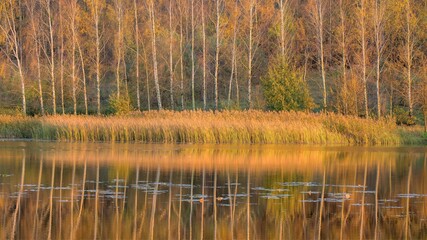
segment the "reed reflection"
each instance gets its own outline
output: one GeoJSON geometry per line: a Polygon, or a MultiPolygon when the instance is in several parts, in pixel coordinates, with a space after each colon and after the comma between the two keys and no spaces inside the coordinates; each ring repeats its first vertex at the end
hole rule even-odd
{"type": "Polygon", "coordinates": [[[49,143],[21,143],[20,147],[0,147],[0,212],[2,219],[0,237],[11,239],[48,239],[65,238],[76,239],[88,238],[101,239],[110,238],[123,239],[274,239],[369,238],[375,239],[392,238],[427,238],[427,157],[425,148],[393,149],[304,148],[286,147],[242,147],[238,149],[227,147],[170,146],[124,145],[94,145],[64,144],[60,146],[49,143]],[[119,152],[125,152],[126,159],[119,156],[119,152]]]}

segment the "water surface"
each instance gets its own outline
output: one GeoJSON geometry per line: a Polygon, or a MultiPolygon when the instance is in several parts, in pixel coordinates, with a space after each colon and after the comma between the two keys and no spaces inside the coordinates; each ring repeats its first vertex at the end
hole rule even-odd
{"type": "Polygon", "coordinates": [[[427,147],[331,147],[264,145],[168,145],[25,142],[0,142],[0,238],[35,239],[199,239],[327,239],[369,238],[374,239],[404,238],[427,239],[427,147]]]}

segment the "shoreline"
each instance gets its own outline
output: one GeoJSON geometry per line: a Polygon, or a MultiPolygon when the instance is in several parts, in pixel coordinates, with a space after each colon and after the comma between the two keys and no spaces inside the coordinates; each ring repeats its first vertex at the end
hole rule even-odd
{"type": "Polygon", "coordinates": [[[285,144],[308,145],[335,145],[346,146],[369,145],[395,146],[404,145],[422,145],[427,143],[427,135],[420,126],[410,127],[396,125],[392,119],[373,120],[335,114],[323,114],[296,112],[231,111],[226,111],[214,113],[210,111],[185,111],[181,112],[165,111],[153,111],[120,116],[83,116],[65,115],[34,117],[12,116],[0,115],[0,141],[20,140],[27,141],[95,142],[171,143],[208,144],[285,144]]]}

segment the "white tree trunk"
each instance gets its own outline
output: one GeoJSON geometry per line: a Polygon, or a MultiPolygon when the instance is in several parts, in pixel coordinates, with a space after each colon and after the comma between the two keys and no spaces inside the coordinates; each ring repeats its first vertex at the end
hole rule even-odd
{"type": "Polygon", "coordinates": [[[75,24],[77,9],[77,2],[74,0],[71,3],[70,10],[71,12],[70,27],[72,35],[72,48],[71,52],[72,58],[72,70],[71,76],[72,78],[72,88],[73,108],[73,112],[75,116],[77,113],[77,109],[76,88],[76,81],[77,83],[76,76],[76,61],[75,57],[76,51],[76,38],[77,40],[76,33],[76,28],[75,24]]]}
{"type": "Polygon", "coordinates": [[[382,38],[382,20],[383,12],[381,4],[378,0],[375,0],[374,26],[375,37],[376,53],[376,84],[377,106],[377,117],[380,118],[381,116],[381,102],[380,91],[381,65],[382,45],[383,47],[382,38]]]}
{"type": "Polygon", "coordinates": [[[5,16],[6,14],[6,26],[3,26],[3,22],[0,22],[0,27],[6,38],[6,40],[11,47],[12,54],[15,59],[10,58],[9,55],[7,56],[11,64],[16,67],[19,73],[21,86],[22,111],[25,116],[26,114],[26,100],[25,91],[26,93],[25,84],[25,80],[24,76],[21,56],[20,52],[20,48],[21,48],[18,36],[18,32],[16,26],[15,18],[16,18],[15,14],[15,9],[13,9],[13,4],[11,0],[9,0],[8,6],[9,4],[10,9],[6,9],[5,16]]]}
{"type": "Polygon", "coordinates": [[[249,44],[248,63],[248,97],[249,109],[251,109],[253,104],[252,103],[252,58],[253,51],[252,53],[253,45],[253,17],[254,13],[253,12],[254,4],[254,0],[250,0],[250,4],[249,25],[249,41],[248,46],[249,44]]]}
{"type": "Polygon", "coordinates": [[[54,46],[54,37],[52,19],[53,17],[51,13],[51,8],[50,3],[51,5],[51,0],[46,0],[46,8],[48,16],[49,35],[50,39],[49,43],[50,47],[50,73],[51,77],[52,97],[53,111],[53,115],[56,115],[56,96],[55,77],[55,60],[54,55],[55,57],[54,46]]]}
{"type": "Polygon", "coordinates": [[[153,70],[155,85],[157,97],[158,110],[162,110],[162,106],[160,88],[158,76],[158,66],[157,57],[156,38],[155,17],[154,4],[153,0],[151,1],[150,12],[151,27],[152,39],[152,50],[153,66],[153,70]]]}
{"type": "MultiPolygon", "coordinates": [[[[25,84],[25,80],[23,72],[22,64],[20,58],[18,58],[20,57],[16,58],[19,72],[21,83],[21,88],[22,106],[22,110],[24,115],[26,115],[27,109],[26,102],[26,98],[25,94],[26,94],[25,84]]],[[[16,55],[15,57],[17,57],[16,55]]]]}
{"type": "Polygon", "coordinates": [[[216,3],[216,46],[215,65],[215,78],[214,82],[215,88],[215,110],[218,110],[218,82],[219,64],[219,60],[220,40],[220,5],[221,1],[219,0],[217,0],[216,3]]]}
{"type": "Polygon", "coordinates": [[[366,13],[365,8],[365,0],[360,0],[361,6],[361,34],[362,54],[362,71],[363,77],[362,75],[363,84],[364,104],[364,110],[365,118],[369,118],[368,105],[367,89],[366,62],[366,32],[365,17],[366,13]]]}
{"type": "Polygon", "coordinates": [[[40,50],[39,37],[37,29],[35,22],[36,18],[35,11],[35,2],[29,1],[27,6],[31,23],[33,39],[34,41],[34,45],[37,63],[37,76],[38,90],[41,115],[45,115],[44,103],[43,96],[43,92],[41,75],[40,50]]]}
{"type": "Polygon", "coordinates": [[[184,71],[183,54],[184,56],[183,43],[184,39],[183,32],[183,15],[181,11],[180,20],[180,71],[181,77],[180,82],[181,106],[181,110],[184,110],[185,106],[184,99],[184,71]]]}
{"type": "Polygon", "coordinates": [[[63,21],[62,12],[62,6],[61,1],[58,1],[59,7],[59,14],[58,12],[59,18],[59,24],[60,44],[60,81],[61,101],[61,106],[62,114],[65,114],[65,110],[64,93],[64,33],[62,19],[63,21]]]}
{"type": "Polygon", "coordinates": [[[323,22],[324,18],[324,12],[322,4],[322,0],[316,0],[317,16],[316,22],[317,20],[318,34],[319,45],[320,47],[319,52],[321,65],[321,69],[323,93],[323,108],[325,112],[327,108],[327,101],[326,80],[325,64],[324,59],[324,26],[323,22]]]}
{"type": "Polygon", "coordinates": [[[230,78],[229,82],[228,97],[228,103],[229,107],[231,103],[232,87],[232,84],[235,73],[235,72],[236,63],[235,65],[236,60],[236,48],[237,32],[237,28],[238,20],[239,16],[237,15],[238,7],[238,1],[235,1],[235,15],[236,13],[233,29],[233,36],[232,51],[231,70],[230,78]]]}
{"type": "Polygon", "coordinates": [[[100,85],[101,75],[100,70],[101,58],[100,60],[101,49],[99,23],[99,12],[100,10],[98,5],[94,3],[94,20],[95,24],[96,44],[96,76],[97,96],[97,114],[100,115],[101,113],[101,103],[100,98],[101,100],[100,93],[100,85]]]}
{"type": "Polygon", "coordinates": [[[121,0],[115,0],[115,4],[117,17],[117,25],[118,23],[116,46],[117,50],[116,55],[117,53],[116,78],[116,93],[118,98],[120,98],[121,83],[120,76],[120,70],[122,54],[122,39],[123,41],[122,32],[122,17],[123,13],[122,4],[121,0]]]}
{"type": "Polygon", "coordinates": [[[143,53],[144,59],[143,57],[145,69],[146,86],[147,100],[147,107],[148,111],[151,111],[151,105],[150,88],[149,78],[148,67],[148,63],[146,50],[144,45],[142,41],[143,46],[142,44],[143,49],[143,53]]]}
{"type": "Polygon", "coordinates": [[[84,60],[82,51],[78,39],[76,39],[76,41],[79,53],[81,65],[83,87],[84,102],[85,110],[85,114],[88,115],[88,102],[87,91],[86,76],[84,60]]]}
{"type": "Polygon", "coordinates": [[[173,57],[173,37],[172,18],[172,6],[173,0],[170,0],[169,3],[169,48],[169,61],[170,81],[170,94],[171,108],[173,111],[174,107],[174,93],[173,89],[174,81],[174,76],[173,57]]]}
{"type": "Polygon", "coordinates": [[[202,14],[202,25],[203,51],[203,109],[206,110],[207,106],[207,102],[206,83],[207,70],[206,65],[206,56],[207,52],[206,47],[206,38],[205,19],[205,14],[204,1],[206,0],[201,0],[202,2],[202,10],[201,8],[202,14]]]}
{"type": "Polygon", "coordinates": [[[195,43],[194,34],[195,30],[194,21],[194,0],[191,0],[191,84],[192,104],[192,109],[195,110],[195,62],[194,47],[195,43]]]}
{"type": "Polygon", "coordinates": [[[411,73],[412,67],[412,44],[411,33],[412,35],[411,28],[411,9],[410,0],[407,0],[406,3],[406,29],[406,46],[407,64],[406,62],[407,68],[407,74],[408,100],[409,112],[409,116],[412,116],[413,112],[413,108],[412,89],[412,71],[411,73]]]}
{"type": "Polygon", "coordinates": [[[342,56],[343,86],[343,98],[344,110],[344,114],[347,114],[348,108],[348,101],[347,97],[348,93],[347,81],[346,64],[347,59],[346,58],[346,38],[345,17],[345,12],[343,2],[343,0],[340,0],[340,11],[341,31],[341,38],[342,56]]]}
{"type": "Polygon", "coordinates": [[[134,0],[134,8],[135,28],[135,35],[136,55],[135,59],[136,63],[136,80],[135,78],[136,84],[137,106],[138,110],[140,111],[141,109],[140,90],[140,85],[139,81],[140,75],[139,77],[140,72],[139,67],[139,28],[138,13],[137,0],[134,0]]]}

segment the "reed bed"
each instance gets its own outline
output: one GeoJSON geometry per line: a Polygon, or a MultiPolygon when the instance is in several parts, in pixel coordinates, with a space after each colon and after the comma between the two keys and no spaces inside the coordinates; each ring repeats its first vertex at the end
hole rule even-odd
{"type": "Polygon", "coordinates": [[[322,114],[295,112],[232,111],[213,112],[209,111],[184,111],[180,112],[166,111],[150,111],[152,112],[136,113],[124,116],[79,116],[65,115],[38,117],[6,116],[0,116],[0,138],[19,138],[41,140],[92,142],[104,141],[109,142],[175,143],[197,143],[258,144],[331,144],[366,145],[424,144],[427,138],[420,128],[399,127],[390,119],[374,120],[334,114],[322,114]]]}

